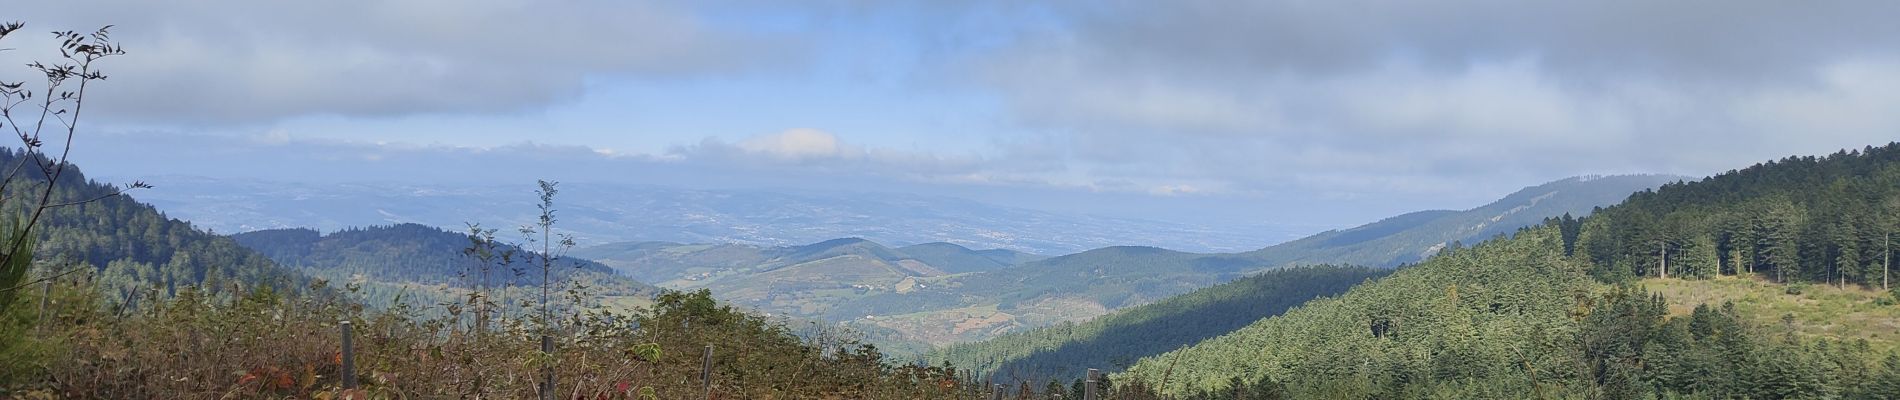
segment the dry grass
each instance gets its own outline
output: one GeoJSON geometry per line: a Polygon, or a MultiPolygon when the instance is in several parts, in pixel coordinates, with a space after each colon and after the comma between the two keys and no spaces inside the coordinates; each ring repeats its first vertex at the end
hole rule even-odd
{"type": "Polygon", "coordinates": [[[1668,300],[1671,316],[1686,316],[1699,304],[1721,305],[1725,302],[1733,302],[1738,312],[1755,324],[1772,332],[1789,328],[1782,318],[1792,314],[1792,330],[1803,337],[1852,340],[1865,339],[1875,351],[1882,353],[1900,347],[1900,306],[1881,302],[1883,298],[1891,300],[1890,293],[1849,284],[1846,288],[1814,284],[1800,286],[1801,294],[1788,294],[1789,286],[1747,277],[1724,276],[1706,280],[1646,279],[1640,283],[1649,290],[1663,295],[1668,300]]]}
{"type": "Polygon", "coordinates": [[[712,391],[721,398],[954,398],[958,376],[942,369],[886,365],[880,354],[835,331],[801,339],[774,322],[717,305],[705,292],[663,295],[653,308],[622,315],[598,312],[568,315],[552,332],[557,350],[551,357],[538,352],[539,324],[515,319],[483,331],[453,317],[423,318],[402,311],[368,312],[358,305],[329,298],[286,298],[262,292],[232,300],[185,294],[177,299],[136,309],[118,309],[102,302],[91,287],[76,285],[55,291],[54,314],[41,324],[27,318],[1,317],[0,332],[28,332],[14,347],[0,346],[7,362],[0,366],[0,396],[145,399],[168,398],[342,398],[339,320],[353,321],[356,376],[368,398],[533,398],[545,367],[559,375],[558,397],[574,399],[687,398],[703,396],[700,352],[706,344],[715,346],[712,391]]]}

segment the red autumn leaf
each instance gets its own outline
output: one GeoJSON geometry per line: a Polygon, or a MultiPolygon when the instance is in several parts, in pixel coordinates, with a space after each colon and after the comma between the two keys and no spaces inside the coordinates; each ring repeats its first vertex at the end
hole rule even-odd
{"type": "Polygon", "coordinates": [[[621,381],[615,385],[615,391],[622,393],[628,392],[631,388],[630,383],[626,381],[621,381]]]}
{"type": "Polygon", "coordinates": [[[273,367],[270,369],[274,371],[273,387],[278,390],[286,390],[295,386],[295,382],[289,373],[273,367]]]}

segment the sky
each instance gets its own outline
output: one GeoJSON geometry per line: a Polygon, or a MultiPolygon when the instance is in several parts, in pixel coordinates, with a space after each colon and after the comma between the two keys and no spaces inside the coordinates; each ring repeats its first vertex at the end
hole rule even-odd
{"type": "Polygon", "coordinates": [[[291,181],[527,182],[541,178],[580,182],[648,183],[704,188],[786,188],[939,194],[1023,207],[1202,223],[1345,227],[1413,210],[1472,208],[1526,186],[1582,174],[1659,173],[1704,176],[1788,155],[1815,155],[1893,141],[1900,133],[1900,2],[1882,1],[1303,1],[603,1],[423,0],[409,1],[65,0],[9,2],[0,19],[26,21],[29,29],[1,43],[0,81],[32,78],[30,70],[10,66],[49,57],[46,30],[88,30],[105,25],[129,53],[102,64],[111,77],[92,90],[75,158],[94,175],[127,178],[180,175],[291,181]]]}

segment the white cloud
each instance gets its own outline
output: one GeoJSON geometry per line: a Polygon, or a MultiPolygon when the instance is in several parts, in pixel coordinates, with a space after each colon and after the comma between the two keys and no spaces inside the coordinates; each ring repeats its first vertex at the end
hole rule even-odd
{"type": "Polygon", "coordinates": [[[1200,189],[1192,185],[1180,184],[1182,185],[1164,185],[1151,188],[1148,193],[1155,195],[1170,196],[1201,193],[1200,189]]]}
{"type": "Polygon", "coordinates": [[[860,149],[846,149],[835,135],[821,130],[806,128],[797,128],[774,134],[758,136],[739,142],[738,147],[747,151],[793,161],[829,158],[859,158],[864,154],[860,149]]]}

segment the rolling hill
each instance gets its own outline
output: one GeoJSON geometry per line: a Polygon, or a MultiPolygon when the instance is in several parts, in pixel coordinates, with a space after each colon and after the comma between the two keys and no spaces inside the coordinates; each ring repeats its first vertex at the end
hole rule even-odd
{"type": "Polygon", "coordinates": [[[1292,397],[1605,398],[1890,398],[1900,395],[1900,357],[1892,354],[1896,293],[1875,293],[1891,285],[1891,240],[1900,223],[1900,143],[1815,157],[1792,157],[1641,193],[1582,219],[1561,218],[1468,248],[1451,250],[1330,299],[1322,299],[1184,349],[1145,358],[1115,379],[1130,391],[1157,390],[1177,397],[1257,389],[1292,397]]]}
{"type": "MultiPolygon", "coordinates": [[[[1580,329],[1578,322],[1567,317],[1578,299],[1588,297],[1596,289],[1581,264],[1566,259],[1556,228],[1544,228],[1519,234],[1512,240],[1486,242],[1473,248],[1443,253],[1417,266],[1400,270],[1388,277],[1355,288],[1336,298],[1315,300],[1283,314],[1258,321],[1230,333],[1182,349],[1142,359],[1117,379],[1134,380],[1177,394],[1227,389],[1235,381],[1252,383],[1263,379],[1290,385],[1296,397],[1363,396],[1367,393],[1336,394],[1320,380],[1337,379],[1375,389],[1407,376],[1433,376],[1435,371],[1458,372],[1419,385],[1455,385],[1463,379],[1502,379],[1526,361],[1534,368],[1558,368],[1566,360],[1541,343],[1557,340],[1580,329]],[[1513,349],[1536,351],[1523,360],[1513,349]]],[[[1395,397],[1416,397],[1418,392],[1401,392],[1395,397]]],[[[1498,394],[1484,393],[1474,397],[1493,398],[1498,394]]]]}
{"type": "Polygon", "coordinates": [[[913,291],[875,293],[841,304],[825,315],[827,319],[876,325],[907,333],[928,343],[942,344],[973,341],[1021,329],[1092,318],[1118,309],[1145,304],[1274,268],[1294,265],[1345,264],[1392,267],[1428,256],[1456,243],[1473,243],[1562,215],[1587,215],[1598,207],[1614,204],[1636,192],[1681,179],[1673,176],[1634,175],[1566,179],[1523,189],[1493,203],[1463,211],[1429,211],[1406,214],[1351,229],[1328,232],[1250,252],[1222,254],[1189,253],[1153,247],[1131,246],[1108,247],[1030,262],[1017,267],[924,280],[925,286],[913,291]]]}
{"type": "Polygon", "coordinates": [[[1353,286],[1385,275],[1391,270],[1360,267],[1312,266],[1277,269],[1148,304],[1123,309],[1082,323],[1067,322],[1003,335],[979,342],[956,344],[923,355],[924,363],[935,365],[947,362],[1004,382],[1045,382],[1051,380],[1065,382],[1082,377],[1087,368],[1099,368],[1113,373],[1141,358],[1169,351],[1238,329],[1258,319],[1272,316],[1312,299],[1340,294],[1353,286]]]}
{"type": "Polygon", "coordinates": [[[807,318],[821,316],[844,302],[875,293],[906,292],[927,286],[927,280],[951,275],[1004,269],[1041,256],[1008,250],[973,250],[951,243],[931,243],[894,248],[860,238],[844,238],[797,246],[766,247],[738,244],[682,244],[662,242],[615,243],[573,250],[569,256],[594,260],[630,276],[671,288],[685,290],[704,288],[712,290],[723,299],[771,313],[807,318]]]}

